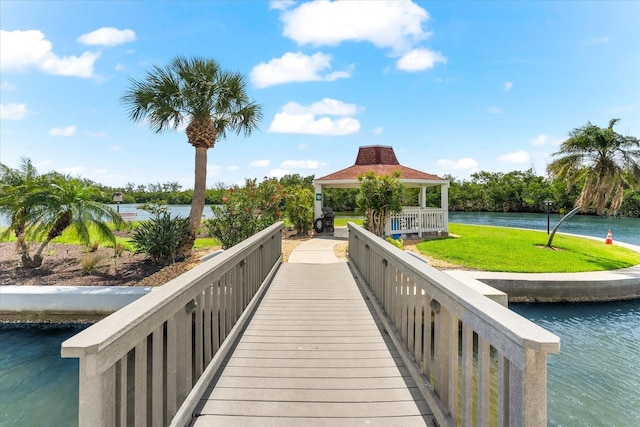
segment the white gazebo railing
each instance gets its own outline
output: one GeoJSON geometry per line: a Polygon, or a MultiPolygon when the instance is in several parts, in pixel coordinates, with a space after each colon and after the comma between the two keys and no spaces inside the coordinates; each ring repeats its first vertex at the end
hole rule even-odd
{"type": "Polygon", "coordinates": [[[417,234],[421,238],[423,233],[448,233],[448,213],[446,209],[434,208],[404,207],[402,211],[392,215],[390,220],[385,229],[386,236],[417,234]]]}

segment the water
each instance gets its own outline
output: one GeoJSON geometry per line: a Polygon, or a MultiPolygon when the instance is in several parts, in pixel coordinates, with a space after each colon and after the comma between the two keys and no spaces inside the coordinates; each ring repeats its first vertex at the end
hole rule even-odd
{"type": "Polygon", "coordinates": [[[614,427],[640,426],[640,300],[615,303],[563,304],[514,304],[510,308],[514,311],[561,337],[561,353],[548,356],[548,425],[555,426],[614,427]]]}
{"type": "MultiPolygon", "coordinates": [[[[562,342],[561,353],[548,357],[548,402],[549,426],[640,426],[640,317],[640,300],[628,302],[589,304],[550,304],[512,305],[513,310],[559,336],[562,342]]],[[[78,359],[60,359],[60,343],[78,331],[78,327],[56,327],[49,325],[38,327],[21,327],[0,325],[0,427],[19,425],[23,427],[77,425],[78,377],[78,359]]],[[[608,229],[612,229],[613,239],[640,246],[640,218],[604,218],[576,216],[563,223],[560,231],[597,237],[605,240],[608,229]]],[[[450,222],[507,226],[546,230],[546,214],[514,214],[450,212],[450,222]]],[[[172,213],[188,216],[189,206],[171,206],[172,213]]],[[[121,205],[121,212],[135,212],[135,205],[121,205]]],[[[560,219],[560,215],[551,215],[551,228],[560,219]]],[[[138,210],[138,217],[144,220],[146,212],[138,210]]],[[[205,207],[205,215],[211,210],[205,207]]]]}
{"type": "Polygon", "coordinates": [[[7,427],[19,426],[24,427],[69,426],[78,426],[78,359],[61,359],[60,354],[60,346],[63,341],[77,333],[86,326],[45,324],[35,325],[0,323],[0,426],[7,427]]]}

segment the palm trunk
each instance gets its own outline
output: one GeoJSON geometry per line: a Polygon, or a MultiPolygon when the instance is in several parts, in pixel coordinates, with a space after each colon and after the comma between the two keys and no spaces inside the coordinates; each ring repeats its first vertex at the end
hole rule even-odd
{"type": "Polygon", "coordinates": [[[191,235],[184,247],[184,256],[190,255],[192,248],[200,226],[205,202],[207,163],[207,148],[199,146],[195,148],[195,174],[194,189],[189,218],[191,229],[191,235]]]}

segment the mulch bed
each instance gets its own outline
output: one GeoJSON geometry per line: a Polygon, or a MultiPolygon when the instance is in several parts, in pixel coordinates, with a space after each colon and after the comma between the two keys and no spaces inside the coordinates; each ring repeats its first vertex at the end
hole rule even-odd
{"type": "Polygon", "coordinates": [[[15,243],[0,243],[0,285],[45,286],[63,285],[68,286],[136,286],[146,278],[161,270],[162,266],[156,265],[149,261],[144,254],[134,255],[125,251],[121,257],[114,258],[114,250],[109,248],[99,248],[94,252],[88,252],[83,246],[51,243],[43,252],[43,262],[40,268],[21,268],[20,255],[16,252],[15,243]],[[96,270],[90,274],[83,273],[82,257],[99,257],[96,270]]]}

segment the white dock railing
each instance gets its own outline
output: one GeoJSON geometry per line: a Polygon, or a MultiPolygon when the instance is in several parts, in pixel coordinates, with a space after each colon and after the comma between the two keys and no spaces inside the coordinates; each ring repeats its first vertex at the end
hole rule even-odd
{"type": "Polygon", "coordinates": [[[392,214],[390,220],[385,228],[385,234],[389,236],[397,234],[415,234],[441,232],[448,232],[447,212],[444,209],[432,208],[404,207],[402,211],[397,213],[392,214]]]}
{"type": "Polygon", "coordinates": [[[227,346],[240,326],[234,328],[246,307],[259,297],[258,292],[281,263],[282,225],[281,221],[151,292],[62,343],[62,357],[79,357],[79,426],[156,426],[169,425],[190,392],[221,346],[227,346]]]}
{"type": "Polygon", "coordinates": [[[558,337],[495,302],[472,290],[451,277],[410,256],[360,227],[349,223],[349,255],[377,303],[378,309],[386,313],[382,322],[389,322],[390,336],[407,350],[404,357],[408,358],[414,373],[423,379],[421,389],[436,417],[439,425],[516,426],[547,426],[547,354],[559,352],[560,342],[558,337]]]}

